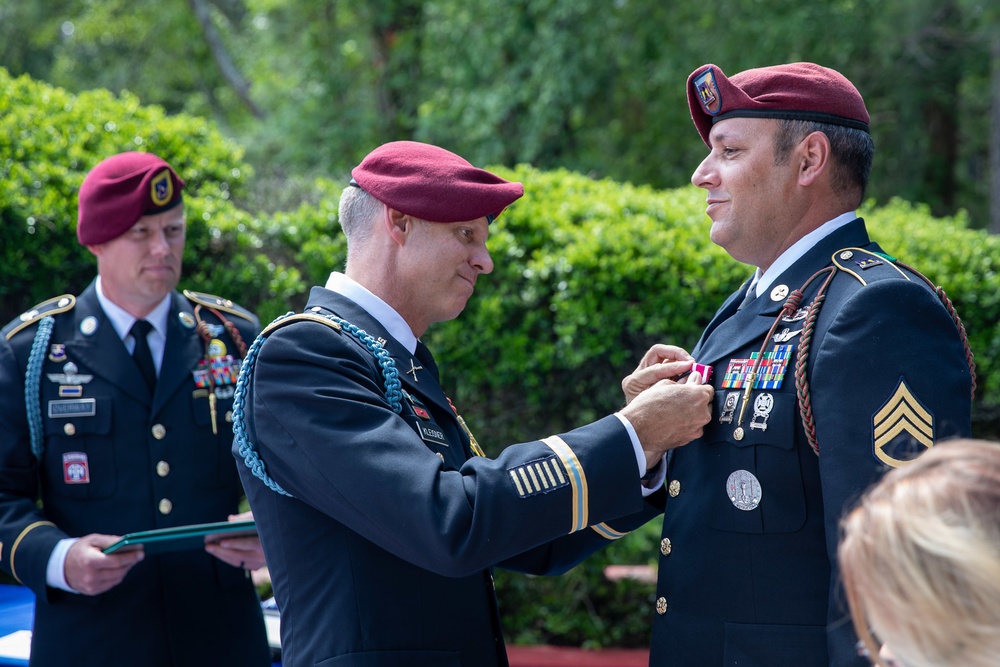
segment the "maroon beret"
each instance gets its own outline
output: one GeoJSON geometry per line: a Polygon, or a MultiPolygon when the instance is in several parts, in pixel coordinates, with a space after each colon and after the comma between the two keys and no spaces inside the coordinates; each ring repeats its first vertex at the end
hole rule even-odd
{"type": "Polygon", "coordinates": [[[687,79],[687,94],[691,116],[703,140],[709,145],[709,134],[713,123],[732,117],[747,117],[803,120],[834,124],[862,130],[868,133],[870,118],[861,95],[852,83],[838,72],[812,63],[798,62],[743,71],[729,78],[715,65],[707,64],[696,69],[687,79]]]}
{"type": "Polygon", "coordinates": [[[440,147],[412,141],[399,141],[385,144],[370,152],[353,171],[351,184],[361,188],[386,205],[403,213],[426,221],[446,223],[468,221],[484,217],[491,222],[510,204],[523,195],[522,183],[507,181],[487,171],[475,167],[463,158],[440,147]]]}
{"type": "Polygon", "coordinates": [[[184,183],[166,161],[151,153],[125,152],[105,159],[93,168],[85,178],[80,188],[79,197],[77,236],[81,245],[89,246],[107,242],[125,233],[144,215],[155,214],[169,209],[181,202],[184,183]]]}

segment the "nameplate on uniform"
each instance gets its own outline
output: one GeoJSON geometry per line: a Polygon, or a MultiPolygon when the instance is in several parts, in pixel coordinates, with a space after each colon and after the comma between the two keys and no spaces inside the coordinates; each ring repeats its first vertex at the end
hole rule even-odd
{"type": "Polygon", "coordinates": [[[96,398],[81,398],[83,399],[65,400],[53,400],[48,402],[48,418],[64,418],[96,416],[96,398]]]}
{"type": "Polygon", "coordinates": [[[417,426],[421,436],[424,441],[443,446],[450,446],[443,431],[434,423],[418,423],[417,426]]]}

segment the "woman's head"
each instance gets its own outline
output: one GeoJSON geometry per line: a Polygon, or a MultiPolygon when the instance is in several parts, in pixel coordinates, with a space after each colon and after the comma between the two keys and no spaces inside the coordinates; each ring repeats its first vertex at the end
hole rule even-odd
{"type": "Polygon", "coordinates": [[[843,520],[838,559],[855,627],[870,653],[876,655],[882,641],[901,667],[994,667],[1000,664],[1000,444],[973,440],[958,440],[936,445],[912,463],[888,473],[843,520]]]}

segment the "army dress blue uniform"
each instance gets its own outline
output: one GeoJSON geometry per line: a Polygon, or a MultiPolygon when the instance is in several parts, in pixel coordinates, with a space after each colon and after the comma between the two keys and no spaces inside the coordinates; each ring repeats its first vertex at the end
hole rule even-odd
{"type": "Polygon", "coordinates": [[[838,588],[835,561],[840,513],[890,466],[901,465],[943,438],[969,435],[972,373],[958,328],[936,294],[912,272],[898,267],[869,239],[862,219],[856,219],[820,241],[773,282],[770,290],[739,310],[747,284],[721,307],[692,354],[698,362],[714,366],[712,384],[716,391],[713,417],[702,438],[672,453],[667,473],[667,490],[652,637],[651,665],[687,667],[819,667],[868,664],[857,656],[847,608],[838,588]],[[808,344],[808,400],[812,408],[818,456],[807,439],[796,393],[795,364],[802,351],[803,330],[811,320],[807,310],[828,274],[821,274],[805,290],[801,303],[783,314],[785,299],[819,270],[835,265],[839,267],[828,286],[808,344]],[[764,347],[754,389],[746,393],[747,372],[764,347]]]}
{"type": "MultiPolygon", "coordinates": [[[[257,521],[281,615],[283,662],[287,667],[307,665],[385,667],[484,667],[507,664],[491,574],[492,565],[538,574],[563,572],[590,553],[660,513],[658,504],[642,499],[634,451],[623,423],[613,415],[563,435],[506,448],[495,460],[474,455],[474,447],[439,383],[433,360],[419,343],[415,357],[359,304],[329,289],[313,288],[302,321],[268,327],[256,360],[252,348],[239,382],[247,381],[247,439],[280,492],[270,489],[240,462],[241,474],[257,521]],[[379,341],[398,372],[400,413],[393,411],[382,367],[371,349],[348,331],[353,325],[379,341]],[[333,316],[347,323],[336,329],[327,326],[333,316]]],[[[237,434],[233,454],[244,461],[237,434]]]]}
{"type": "Polygon", "coordinates": [[[221,520],[236,512],[243,492],[230,452],[232,433],[229,419],[234,381],[218,375],[238,370],[229,359],[210,382],[205,379],[207,346],[218,361],[237,356],[235,343],[217,314],[230,321],[244,340],[251,341],[260,328],[255,317],[228,302],[191,293],[172,292],[162,369],[153,395],[99,303],[94,283],[76,301],[70,296],[49,301],[6,326],[0,339],[0,565],[37,596],[30,661],[34,665],[217,665],[239,667],[271,664],[256,590],[243,572],[198,549],[146,555],[117,586],[97,596],[75,594],[46,585],[46,566],[54,546],[60,539],[93,533],[120,534],[221,520]],[[25,397],[26,371],[38,330],[51,325],[47,342],[37,352],[36,390],[25,397]],[[195,322],[201,319],[213,338],[208,347],[195,322]],[[36,411],[38,430],[33,444],[29,416],[36,411]],[[212,412],[207,382],[213,386],[217,401],[212,412]]]}

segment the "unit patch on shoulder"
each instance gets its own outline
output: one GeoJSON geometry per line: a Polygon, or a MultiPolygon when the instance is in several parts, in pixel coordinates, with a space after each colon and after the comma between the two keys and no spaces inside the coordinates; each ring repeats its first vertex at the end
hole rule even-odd
{"type": "Polygon", "coordinates": [[[913,460],[920,454],[933,446],[935,429],[933,414],[927,410],[906,384],[905,378],[901,377],[891,396],[873,416],[872,424],[873,432],[873,450],[875,457],[890,467],[898,467],[913,460]]]}
{"type": "Polygon", "coordinates": [[[526,498],[543,493],[547,493],[570,484],[563,470],[562,465],[557,456],[551,456],[535,460],[508,469],[507,472],[520,498],[526,498]]]}

